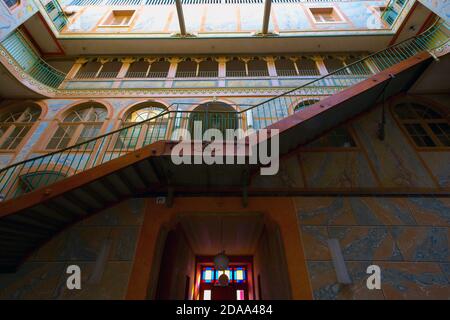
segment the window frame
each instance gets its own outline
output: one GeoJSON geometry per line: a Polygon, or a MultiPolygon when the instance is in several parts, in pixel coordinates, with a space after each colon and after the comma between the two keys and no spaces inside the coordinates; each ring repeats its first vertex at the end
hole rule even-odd
{"type": "Polygon", "coordinates": [[[450,146],[445,146],[433,131],[429,125],[430,124],[434,124],[445,123],[450,125],[450,114],[443,112],[441,108],[430,102],[421,100],[415,101],[408,100],[404,101],[397,101],[391,105],[391,113],[401,130],[410,142],[413,147],[417,149],[422,151],[426,151],[449,150],[450,146]],[[427,135],[433,142],[436,145],[432,146],[421,146],[416,143],[416,141],[410,133],[405,124],[419,124],[423,129],[427,135]],[[412,106],[414,104],[430,109],[435,112],[441,115],[442,119],[426,119],[422,117],[416,113],[412,106]],[[401,119],[396,110],[397,107],[403,104],[408,105],[412,112],[417,115],[417,119],[401,119]]]}
{"type": "MultiPolygon", "coordinates": [[[[17,106],[13,107],[10,109],[6,109],[4,113],[0,113],[0,115],[6,114],[8,113],[12,114],[21,113],[17,121],[11,122],[0,122],[0,127],[4,124],[9,124],[9,126],[1,136],[0,134],[0,153],[14,153],[18,151],[28,139],[40,121],[43,113],[43,110],[40,105],[32,104],[24,106],[26,107],[18,110],[17,106]],[[10,138],[15,129],[19,127],[28,128],[28,129],[19,142],[14,148],[1,148],[1,147],[6,140],[10,138]],[[25,122],[18,121],[24,118],[26,112],[34,108],[40,111],[35,121],[25,122]]],[[[13,140],[17,140],[17,135],[13,140]]],[[[22,129],[19,134],[24,130],[22,129]]]]}
{"type": "Polygon", "coordinates": [[[105,15],[100,22],[97,27],[106,28],[129,28],[135,19],[138,10],[134,9],[110,9],[105,15]],[[133,12],[128,22],[129,23],[118,25],[108,24],[107,22],[114,13],[119,11],[128,12],[133,12]]]}
{"type": "MultiPolygon", "coordinates": [[[[107,107],[101,104],[94,103],[90,106],[89,103],[71,107],[57,120],[57,124],[53,129],[51,134],[45,142],[43,149],[45,152],[49,152],[70,148],[77,144],[83,142],[77,142],[80,138],[83,131],[86,126],[93,125],[99,125],[99,131],[98,135],[102,134],[108,122],[109,111],[107,107]],[[64,120],[72,113],[85,109],[86,108],[90,108],[89,112],[83,117],[88,119],[92,113],[95,108],[103,108],[106,114],[104,120],[100,121],[87,121],[65,122],[64,120]],[[75,127],[75,129],[66,145],[63,147],[58,147],[61,143],[64,136],[59,137],[59,141],[56,148],[49,148],[49,145],[52,141],[56,134],[60,128],[68,128],[71,127],[75,127]]],[[[88,150],[91,151],[95,148],[95,142],[91,148],[78,149],[75,151],[84,152],[88,150]]],[[[94,138],[92,137],[86,140],[94,138]]]]}
{"type": "Polygon", "coordinates": [[[308,13],[311,18],[313,23],[318,24],[334,24],[347,23],[346,19],[342,13],[338,8],[339,7],[332,5],[334,6],[320,7],[307,7],[306,9],[308,13]],[[332,14],[334,17],[339,19],[340,20],[328,21],[318,21],[315,16],[314,11],[319,10],[328,10],[326,9],[330,9],[332,10],[332,14]]]}
{"type": "MultiPolygon", "coordinates": [[[[167,106],[157,103],[155,104],[151,102],[137,105],[127,110],[122,116],[117,130],[124,129],[124,133],[125,131],[127,136],[123,137],[118,133],[113,144],[112,142],[108,152],[120,152],[134,150],[146,146],[146,137],[148,132],[152,126],[158,126],[163,124],[152,121],[142,125],[137,138],[132,137],[128,137],[128,130],[133,130],[132,126],[142,121],[135,121],[136,122],[126,121],[132,113],[148,108],[161,109],[161,111],[157,114],[155,116],[169,111],[167,106]],[[135,139],[136,141],[132,144],[128,143],[129,147],[117,147],[119,140],[125,140],[124,137],[127,140],[135,139]],[[127,127],[130,127],[130,129],[126,130],[127,127]]],[[[163,139],[166,138],[169,131],[170,118],[168,116],[163,118],[165,125],[165,130],[163,135],[163,139]]],[[[159,139],[152,142],[150,138],[150,144],[154,142],[161,140],[159,139]]],[[[148,118],[143,121],[149,120],[148,118]]]]}
{"type": "Polygon", "coordinates": [[[12,13],[15,10],[20,6],[22,1],[21,0],[17,0],[17,2],[12,6],[11,7],[6,4],[5,0],[3,0],[1,1],[6,8],[6,9],[12,13]]]}

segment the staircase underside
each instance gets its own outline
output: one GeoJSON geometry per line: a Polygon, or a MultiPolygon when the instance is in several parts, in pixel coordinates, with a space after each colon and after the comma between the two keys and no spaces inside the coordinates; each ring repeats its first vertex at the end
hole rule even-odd
{"type": "MultiPolygon", "coordinates": [[[[20,264],[31,253],[59,232],[76,222],[130,197],[166,193],[169,205],[174,192],[179,188],[194,193],[203,190],[203,194],[216,192],[229,188],[240,191],[246,194],[251,172],[259,168],[255,165],[208,165],[204,164],[188,165],[175,165],[170,158],[171,151],[177,142],[159,141],[136,151],[17,198],[0,203],[0,272],[14,272],[20,264]]],[[[394,66],[362,82],[317,103],[270,126],[269,129],[279,129],[280,155],[286,154],[300,146],[306,144],[330,129],[374,106],[384,92],[385,99],[408,90],[432,61],[429,53],[421,53],[394,66]]]]}

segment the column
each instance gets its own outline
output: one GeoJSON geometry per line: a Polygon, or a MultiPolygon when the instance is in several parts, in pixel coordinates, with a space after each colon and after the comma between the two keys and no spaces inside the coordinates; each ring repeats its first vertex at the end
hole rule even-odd
{"type": "Polygon", "coordinates": [[[173,83],[173,79],[174,79],[176,74],[177,68],[178,63],[182,61],[182,58],[176,57],[170,57],[172,58],[168,58],[167,60],[170,64],[166,82],[165,87],[171,87],[173,83]]]}
{"type": "Polygon", "coordinates": [[[73,79],[81,68],[85,63],[89,62],[89,59],[82,57],[76,59],[74,64],[71,68],[71,69],[67,74],[65,80],[69,80],[73,79]]]}
{"type": "Polygon", "coordinates": [[[323,57],[319,56],[314,56],[310,58],[315,62],[318,69],[320,73],[321,76],[326,75],[329,73],[325,65],[323,57]]]}
{"type": "Polygon", "coordinates": [[[276,79],[278,75],[277,74],[274,57],[270,56],[266,56],[268,57],[263,57],[263,60],[266,61],[269,75],[272,79],[271,80],[271,84],[274,86],[279,86],[279,82],[278,79],[276,79]]]}
{"type": "Polygon", "coordinates": [[[131,57],[128,57],[120,59],[120,62],[122,62],[122,64],[121,68],[118,73],[117,78],[121,79],[125,77],[132,63],[136,61],[137,60],[131,57]]]}
{"type": "Polygon", "coordinates": [[[226,57],[218,57],[215,59],[218,63],[218,73],[219,81],[218,86],[221,87],[225,87],[226,85],[226,80],[223,78],[226,78],[226,63],[231,59],[229,59],[226,57]]]}

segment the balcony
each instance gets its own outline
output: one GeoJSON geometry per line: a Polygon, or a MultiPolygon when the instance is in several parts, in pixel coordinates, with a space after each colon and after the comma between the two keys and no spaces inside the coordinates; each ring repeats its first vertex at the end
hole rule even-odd
{"type": "MultiPolygon", "coordinates": [[[[302,56],[238,57],[129,57],[125,58],[103,57],[84,57],[77,60],[68,76],[60,87],[64,89],[77,89],[94,88],[99,89],[118,88],[241,88],[296,87],[342,67],[360,59],[364,55],[356,54],[334,60],[333,64],[328,63],[332,57],[302,56]]],[[[359,81],[370,76],[377,70],[375,65],[372,69],[368,66],[350,69],[344,74],[335,75],[345,81],[353,82],[356,78],[359,81]]],[[[330,83],[330,88],[335,84],[330,83]]]]}

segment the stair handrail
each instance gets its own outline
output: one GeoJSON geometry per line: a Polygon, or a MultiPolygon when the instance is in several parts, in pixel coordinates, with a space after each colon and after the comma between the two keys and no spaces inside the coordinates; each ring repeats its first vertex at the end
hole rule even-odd
{"type": "MultiPolygon", "coordinates": [[[[0,174],[7,169],[22,163],[56,153],[66,151],[69,149],[78,147],[84,144],[89,144],[96,140],[119,132],[145,123],[151,122],[158,118],[162,117],[167,114],[173,112],[187,112],[189,111],[182,110],[172,111],[171,107],[182,104],[192,104],[190,103],[180,103],[176,102],[169,105],[167,110],[153,117],[133,124],[126,127],[120,128],[95,137],[77,144],[72,145],[65,148],[53,151],[47,154],[24,160],[0,169],[0,174]]],[[[283,96],[314,83],[347,69],[352,66],[364,61],[371,57],[418,37],[436,26],[438,24],[436,23],[421,34],[407,39],[371,54],[343,67],[304,84],[296,88],[287,91],[279,95],[275,96],[260,103],[252,105],[244,110],[239,111],[236,113],[242,113],[257,107],[263,104],[283,96]]],[[[227,111],[216,111],[221,112],[227,113],[227,111]]],[[[442,23],[442,25],[446,25],[446,23],[442,23]]],[[[434,47],[429,50],[435,49],[434,47]]]]}
{"type": "MultiPolygon", "coordinates": [[[[420,52],[427,51],[432,51],[446,44],[449,40],[449,28],[447,23],[436,21],[431,27],[419,35],[407,39],[371,54],[352,63],[304,84],[294,89],[289,90],[281,94],[254,105],[242,105],[248,107],[239,111],[232,112],[228,111],[214,111],[214,113],[221,114],[227,114],[232,116],[239,115],[248,114],[248,111],[252,110],[302,89],[312,84],[317,83],[340,73],[378,55],[385,53],[392,49],[398,48],[407,42],[412,42],[413,40],[427,37],[429,33],[432,35],[444,26],[444,40],[433,43],[430,47],[426,47],[426,43],[419,42],[420,45],[413,43],[417,48],[405,55],[405,51],[400,54],[406,56],[402,59],[408,58],[420,52]]],[[[0,179],[5,178],[1,176],[10,170],[22,166],[23,169],[27,163],[31,163],[49,157],[52,159],[54,155],[61,154],[65,152],[75,150],[80,150],[80,147],[85,146],[85,152],[88,145],[99,143],[101,139],[114,136],[116,133],[119,138],[121,132],[127,132],[132,129],[133,133],[136,127],[151,123],[155,123],[158,119],[162,120],[171,114],[175,114],[175,120],[179,113],[183,116],[177,119],[187,119],[186,114],[191,114],[196,113],[205,114],[205,111],[185,110],[178,110],[178,106],[186,103],[172,103],[167,110],[162,112],[155,116],[140,122],[137,122],[128,126],[117,129],[76,144],[35,157],[23,160],[0,169],[0,179]]],[[[402,60],[393,59],[394,63],[383,66],[383,70],[402,60]]],[[[2,194],[3,189],[0,189],[0,194],[2,194]]],[[[97,160],[97,153],[94,160],[97,160]]],[[[94,162],[93,166],[97,165],[94,162]]]]}

